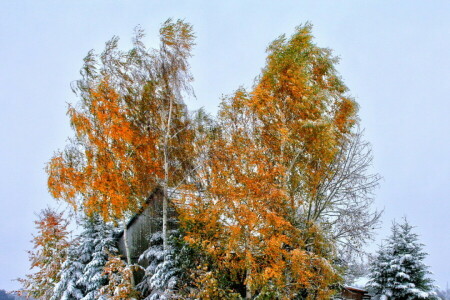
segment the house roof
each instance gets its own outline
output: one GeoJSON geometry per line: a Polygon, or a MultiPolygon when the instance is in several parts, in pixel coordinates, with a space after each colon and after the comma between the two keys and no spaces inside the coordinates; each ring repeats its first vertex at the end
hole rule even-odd
{"type": "Polygon", "coordinates": [[[345,289],[352,292],[363,293],[368,293],[368,291],[363,289],[358,288],[349,286],[344,286],[344,290],[345,289]]]}

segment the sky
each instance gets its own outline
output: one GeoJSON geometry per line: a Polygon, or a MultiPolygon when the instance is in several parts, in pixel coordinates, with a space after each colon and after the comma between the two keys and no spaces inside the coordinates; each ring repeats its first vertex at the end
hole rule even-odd
{"type": "Polygon", "coordinates": [[[375,208],[385,210],[376,240],[370,248],[375,249],[382,239],[388,236],[392,221],[406,216],[417,232],[429,255],[426,260],[438,285],[444,288],[450,276],[450,1],[370,1],[366,0],[294,1],[214,1],[130,0],[16,1],[0,0],[0,285],[0,289],[13,290],[20,286],[12,279],[25,276],[29,268],[28,256],[37,212],[48,206],[63,209],[64,205],[53,200],[47,192],[45,166],[55,150],[63,148],[72,134],[66,114],[67,103],[75,103],[77,99],[70,89],[70,83],[80,78],[79,73],[83,58],[91,48],[101,52],[106,41],[115,35],[121,38],[120,46],[124,49],[129,48],[134,27],[140,25],[148,32],[145,41],[148,46],[158,46],[158,29],[167,18],[184,19],[193,25],[197,38],[191,65],[195,81],[193,85],[197,98],[187,100],[190,110],[203,107],[212,114],[216,112],[221,96],[231,93],[241,86],[250,87],[264,65],[267,45],[281,34],[292,34],[298,25],[311,22],[317,46],[331,48],[341,60],[337,68],[360,107],[359,115],[366,139],[372,144],[374,155],[373,169],[383,177],[376,192],[375,208]]]}

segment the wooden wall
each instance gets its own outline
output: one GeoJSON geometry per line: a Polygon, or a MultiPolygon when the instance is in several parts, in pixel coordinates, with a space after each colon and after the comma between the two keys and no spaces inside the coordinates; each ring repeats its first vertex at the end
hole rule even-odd
{"type": "MultiPolygon", "coordinates": [[[[161,190],[157,189],[147,200],[140,212],[135,215],[129,222],[127,226],[128,242],[132,262],[137,263],[140,255],[149,247],[149,239],[152,234],[162,229],[162,201],[163,195],[161,190]]],[[[123,232],[119,235],[118,246],[120,254],[126,257],[126,255],[123,232]]]]}

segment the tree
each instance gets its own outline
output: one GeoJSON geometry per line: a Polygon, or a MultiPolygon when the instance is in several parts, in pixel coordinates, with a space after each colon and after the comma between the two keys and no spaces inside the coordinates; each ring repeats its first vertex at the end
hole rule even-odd
{"type": "Polygon", "coordinates": [[[59,273],[61,279],[54,289],[54,294],[52,299],[80,299],[85,300],[98,299],[100,290],[103,286],[107,284],[107,277],[104,273],[104,269],[110,255],[116,255],[118,251],[116,248],[116,241],[114,237],[114,229],[111,224],[103,222],[97,214],[90,217],[86,217],[82,220],[81,224],[84,230],[72,244],[68,251],[68,255],[59,273]]]}
{"type": "Polygon", "coordinates": [[[257,116],[261,140],[275,164],[283,167],[284,171],[279,180],[283,184],[290,201],[292,211],[300,223],[320,226],[323,232],[329,233],[329,238],[346,250],[360,250],[364,241],[371,237],[371,231],[378,221],[379,213],[370,211],[373,189],[378,185],[379,175],[369,173],[372,159],[370,145],[364,141],[358,127],[357,104],[348,94],[348,89],[342,81],[335,69],[338,59],[333,57],[330,49],[320,48],[313,43],[310,23],[299,27],[289,40],[283,34],[269,46],[266,65],[254,88],[250,102],[251,108],[257,116]],[[358,220],[351,216],[362,216],[358,220]]]}
{"type": "Polygon", "coordinates": [[[106,264],[104,273],[108,279],[108,283],[100,289],[100,299],[104,298],[113,300],[132,299],[139,299],[138,296],[139,295],[132,284],[133,272],[131,266],[126,264],[119,256],[115,255],[110,255],[108,260],[106,264]]]}
{"type": "Polygon", "coordinates": [[[307,252],[305,242],[305,232],[294,225],[289,202],[283,185],[278,179],[283,176],[284,168],[274,163],[271,156],[267,155],[268,149],[263,146],[257,131],[257,118],[248,105],[250,95],[241,89],[236,92],[234,96],[224,100],[219,113],[218,129],[211,146],[206,170],[210,172],[204,175],[209,183],[199,198],[189,201],[194,209],[182,215],[184,226],[188,229],[187,238],[193,245],[200,245],[206,253],[214,258],[217,270],[211,270],[213,275],[201,280],[205,283],[218,282],[216,294],[232,287],[238,292],[242,286],[241,292],[248,299],[278,295],[289,298],[297,296],[301,290],[312,290],[309,296],[326,297],[332,293],[328,286],[337,281],[338,274],[327,260],[333,252],[324,240],[320,239],[321,233],[316,231],[317,238],[310,243],[316,248],[307,252]]]}
{"type": "Polygon", "coordinates": [[[84,294],[83,288],[78,284],[78,280],[82,277],[84,266],[82,262],[80,262],[79,249],[78,250],[79,245],[74,242],[70,246],[67,251],[67,255],[66,259],[62,265],[59,276],[60,276],[60,280],[54,289],[53,295],[51,300],[63,299],[61,300],[78,300],[83,298],[84,294]]]}
{"type": "Polygon", "coordinates": [[[6,291],[2,290],[0,290],[0,300],[13,300],[17,298],[13,295],[7,294],[6,291]]]}
{"type": "MultiPolygon", "coordinates": [[[[49,175],[48,184],[51,194],[57,199],[61,199],[72,205],[75,210],[80,207],[88,214],[99,213],[105,221],[112,220],[116,222],[120,220],[125,224],[128,217],[139,209],[145,199],[157,185],[161,185],[164,191],[163,208],[163,239],[166,247],[169,197],[169,187],[176,187],[186,179],[186,169],[191,167],[190,159],[191,135],[188,115],[183,99],[183,93],[191,91],[189,84],[192,79],[187,61],[190,56],[194,37],[191,25],[180,20],[173,22],[169,19],[160,28],[160,49],[147,49],[142,42],[143,31],[138,28],[131,51],[125,52],[118,50],[118,39],[114,38],[108,42],[102,54],[97,57],[91,50],[85,59],[85,63],[81,71],[82,79],[78,80],[74,90],[82,99],[76,107],[70,106],[68,112],[76,136],[64,151],[57,152],[48,164],[47,171],[49,175]]],[[[127,229],[124,224],[124,237],[127,241],[127,229]]],[[[127,262],[132,263],[127,253],[127,262]]]]}
{"type": "Polygon", "coordinates": [[[39,213],[38,218],[35,222],[38,233],[33,239],[34,250],[28,252],[31,264],[31,268],[36,270],[34,273],[27,275],[25,279],[19,279],[23,287],[21,293],[37,299],[51,299],[55,285],[60,281],[60,276],[59,272],[64,261],[67,255],[66,251],[70,244],[67,238],[68,234],[67,229],[68,222],[63,217],[63,213],[58,213],[50,208],[46,208],[39,213]]]}
{"type": "MultiPolygon", "coordinates": [[[[163,269],[176,269],[168,237],[168,214],[170,202],[175,203],[181,222],[184,241],[203,255],[199,269],[192,272],[197,298],[239,294],[248,298],[330,298],[334,287],[341,279],[336,258],[338,251],[359,250],[380,215],[369,211],[372,190],[377,185],[378,176],[368,174],[371,158],[370,148],[358,129],[357,104],[347,93],[347,89],[335,70],[336,59],[328,49],[320,48],[313,44],[310,25],[300,26],[290,38],[282,36],[270,45],[266,65],[250,92],[242,88],[223,100],[216,122],[200,110],[192,120],[183,101],[185,94],[191,94],[189,64],[194,36],[190,25],[182,21],[167,20],[160,29],[160,48],[148,50],[142,43],[143,33],[138,29],[131,50],[127,52],[118,51],[117,37],[109,41],[101,55],[89,53],[74,90],[81,99],[77,105],[68,109],[75,136],[64,151],[57,152],[48,164],[49,188],[54,198],[66,201],[75,209],[81,208],[90,216],[97,213],[106,221],[122,222],[128,266],[121,266],[115,257],[111,256],[108,276],[128,289],[123,281],[128,277],[115,277],[117,270],[131,270],[131,260],[128,249],[126,219],[141,207],[144,200],[157,185],[163,188],[162,236],[163,262],[149,272],[152,277],[163,269]],[[183,190],[179,197],[172,197],[177,190],[183,190]],[[354,220],[353,213],[361,214],[361,219],[354,220]]],[[[121,296],[109,288],[108,293],[117,297],[121,296]]],[[[170,280],[157,287],[162,290],[170,280]]]]}
{"type": "Polygon", "coordinates": [[[137,287],[147,299],[155,300],[158,299],[170,299],[175,297],[177,287],[182,276],[181,264],[180,259],[186,259],[187,257],[182,258],[177,255],[180,249],[177,249],[175,242],[179,235],[178,230],[173,230],[169,233],[171,237],[165,250],[163,246],[163,238],[162,231],[158,231],[153,234],[150,239],[150,246],[147,250],[143,252],[139,259],[142,262],[147,262],[148,265],[145,269],[145,275],[142,281],[137,287]]]}
{"type": "Polygon", "coordinates": [[[382,299],[397,299],[401,300],[420,299],[437,299],[434,289],[433,281],[427,276],[431,273],[423,261],[427,254],[423,250],[423,244],[418,243],[418,235],[412,232],[413,227],[404,218],[404,222],[400,224],[394,222],[392,226],[392,231],[391,235],[387,240],[385,246],[380,247],[378,254],[371,266],[370,280],[368,286],[377,295],[382,299]]]}
{"type": "Polygon", "coordinates": [[[358,130],[357,104],[347,93],[347,88],[339,77],[334,67],[337,62],[329,49],[319,48],[312,42],[311,25],[299,26],[290,39],[282,36],[269,45],[267,63],[251,92],[240,89],[232,96],[224,99],[219,112],[218,123],[210,127],[209,142],[202,142],[203,166],[199,168],[200,189],[186,201],[192,209],[182,213],[183,221],[188,230],[186,239],[195,245],[201,245],[208,254],[215,256],[219,266],[228,272],[234,280],[244,285],[246,298],[250,298],[269,289],[284,296],[326,297],[332,295],[332,286],[339,281],[338,265],[335,261],[337,251],[352,248],[359,250],[364,241],[371,236],[371,230],[378,221],[379,213],[369,211],[372,200],[371,194],[379,179],[378,175],[371,175],[368,170],[372,159],[369,145],[362,140],[362,133],[358,130]],[[361,219],[355,221],[351,213],[361,213],[361,219]]]}
{"type": "Polygon", "coordinates": [[[107,281],[107,277],[104,273],[104,269],[110,255],[115,255],[119,252],[116,247],[116,241],[114,237],[114,229],[111,224],[103,222],[98,216],[94,215],[94,216],[84,221],[84,231],[80,236],[80,257],[81,261],[84,265],[83,272],[77,283],[84,289],[84,296],[81,300],[89,300],[98,299],[99,293],[102,286],[106,285],[107,281]]]}
{"type": "Polygon", "coordinates": [[[447,284],[447,288],[444,290],[436,290],[437,296],[441,298],[443,300],[449,300],[450,298],[450,290],[447,284]]]}

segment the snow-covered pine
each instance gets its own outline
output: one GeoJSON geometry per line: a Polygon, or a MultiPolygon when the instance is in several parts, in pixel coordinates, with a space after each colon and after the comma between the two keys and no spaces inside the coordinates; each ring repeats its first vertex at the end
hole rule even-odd
{"type": "Polygon", "coordinates": [[[107,277],[104,273],[104,267],[107,261],[109,255],[116,255],[118,251],[115,244],[114,233],[114,229],[111,224],[103,222],[99,216],[94,215],[93,217],[86,219],[83,223],[84,231],[80,236],[81,253],[80,258],[81,262],[84,266],[83,273],[77,282],[77,283],[83,287],[84,293],[82,300],[90,300],[99,299],[99,292],[102,286],[107,285],[107,277]]]}
{"type": "Polygon", "coordinates": [[[171,230],[169,233],[169,238],[166,246],[166,250],[163,249],[163,233],[160,231],[153,233],[150,238],[150,246],[139,258],[140,263],[148,264],[145,270],[145,275],[142,281],[137,285],[137,289],[145,296],[145,300],[170,299],[175,295],[176,291],[175,291],[181,271],[179,264],[176,246],[174,241],[179,234],[178,230],[171,230]]]}
{"type": "Polygon", "coordinates": [[[68,249],[68,254],[67,258],[63,264],[60,273],[60,279],[59,283],[55,287],[54,292],[51,300],[77,300],[82,299],[84,295],[81,287],[77,285],[77,281],[81,278],[83,272],[84,266],[79,260],[79,245],[74,242],[68,249]]]}
{"type": "Polygon", "coordinates": [[[431,273],[423,261],[427,254],[423,250],[424,245],[418,242],[418,235],[412,232],[412,227],[405,218],[403,224],[393,223],[391,236],[387,240],[385,245],[380,248],[374,261],[372,262],[369,277],[368,288],[382,300],[391,299],[403,300],[424,299],[438,299],[434,290],[433,280],[427,276],[431,273]]]}

